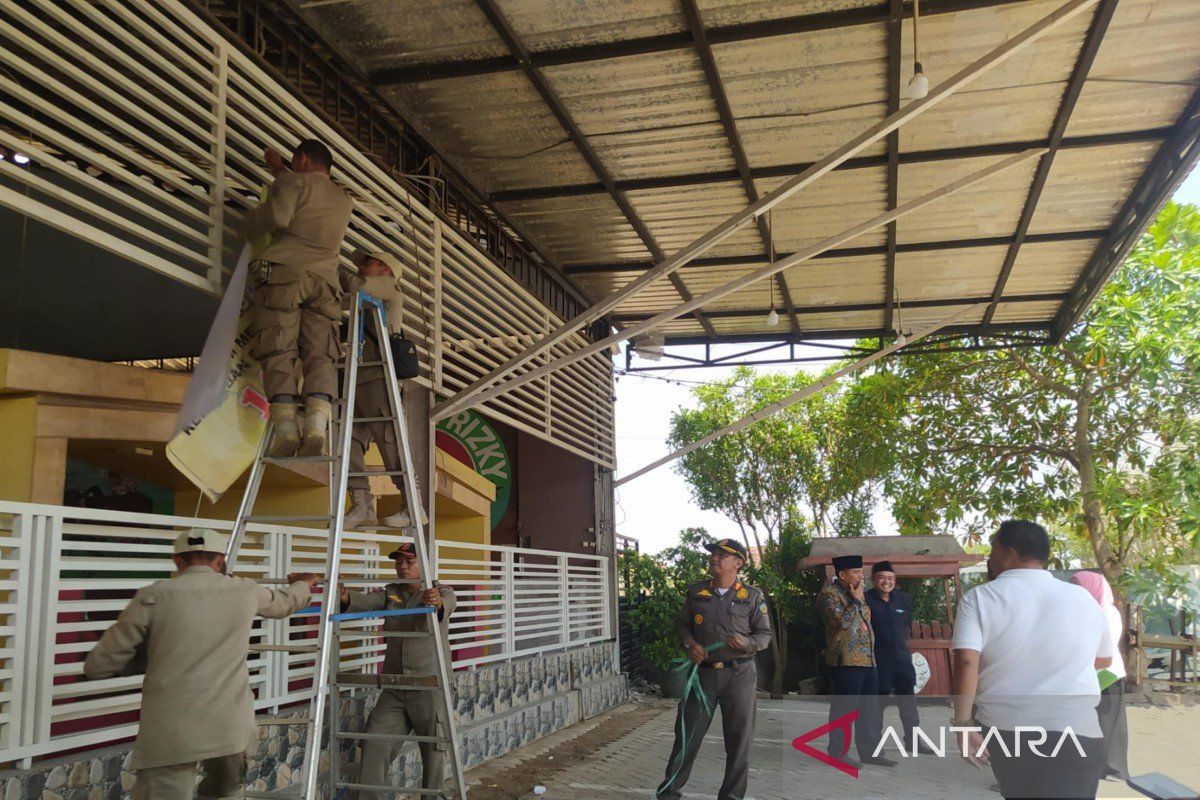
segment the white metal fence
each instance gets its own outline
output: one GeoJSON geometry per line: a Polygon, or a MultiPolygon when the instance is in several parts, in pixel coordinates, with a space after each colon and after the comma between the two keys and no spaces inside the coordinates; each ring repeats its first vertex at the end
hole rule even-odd
{"type": "MultiPolygon", "coordinates": [[[[228,531],[232,522],[18,503],[0,502],[0,763],[109,743],[136,734],[141,680],[139,676],[87,681],[81,675],[83,659],[137,589],[171,575],[170,544],[179,528],[199,525],[228,531]]],[[[610,639],[608,558],[449,542],[437,545],[438,578],[455,589],[460,605],[450,621],[450,638],[456,669],[610,639]]],[[[238,564],[239,575],[277,580],[294,571],[323,572],[326,536],[322,530],[251,524],[238,564]]],[[[250,680],[259,710],[307,700],[314,659],[310,654],[269,651],[250,654],[250,680]]],[[[395,574],[387,554],[401,538],[347,532],[343,555],[343,577],[352,586],[379,585],[395,574]]],[[[251,641],[266,644],[288,644],[316,636],[317,616],[301,614],[286,620],[256,620],[251,641]]],[[[347,638],[342,649],[342,669],[374,670],[382,658],[382,640],[347,638]]],[[[379,627],[378,621],[347,623],[367,632],[379,627]]]]}
{"type": "MultiPolygon", "coordinates": [[[[420,382],[451,395],[563,322],[458,231],[445,223],[407,191],[399,179],[363,153],[178,0],[1,0],[0,5],[0,144],[31,160],[24,164],[0,158],[0,203],[196,289],[219,294],[225,273],[240,249],[235,226],[270,178],[261,161],[264,146],[287,152],[302,138],[318,137],[334,151],[334,178],[352,194],[356,204],[343,255],[357,248],[393,251],[404,263],[407,332],[417,344],[423,367],[420,382]]],[[[492,416],[608,467],[613,467],[612,373],[609,358],[599,354],[484,405],[492,416]]],[[[558,349],[576,349],[586,342],[578,334],[558,349]]]]}

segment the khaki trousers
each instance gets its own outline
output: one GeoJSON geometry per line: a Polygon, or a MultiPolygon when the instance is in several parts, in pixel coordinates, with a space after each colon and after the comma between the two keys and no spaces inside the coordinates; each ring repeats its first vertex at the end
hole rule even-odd
{"type": "Polygon", "coordinates": [[[132,800],[191,800],[196,797],[202,800],[221,800],[244,797],[247,766],[245,753],[217,757],[198,762],[190,762],[137,770],[136,780],[132,792],[132,800]],[[196,787],[196,774],[198,765],[203,776],[200,785],[196,787]]]}
{"type": "MultiPolygon", "coordinates": [[[[429,692],[401,692],[384,690],[381,694],[368,720],[366,732],[397,735],[415,734],[422,736],[444,735],[445,726],[439,724],[440,714],[436,700],[429,692]]],[[[362,763],[359,782],[363,784],[382,786],[388,785],[389,768],[402,742],[374,740],[364,740],[362,748],[362,763]]],[[[421,787],[440,789],[445,786],[446,743],[419,742],[422,764],[421,787]]],[[[382,800],[389,795],[378,792],[359,791],[358,800],[382,800]]],[[[397,788],[399,794],[404,795],[403,789],[397,788]]]]}
{"type": "Polygon", "coordinates": [[[301,392],[297,377],[297,366],[303,367],[303,395],[324,394],[335,399],[338,395],[336,363],[341,353],[337,327],[341,314],[339,290],[317,273],[272,264],[269,269],[258,270],[250,294],[251,307],[250,350],[262,367],[265,392],[269,399],[282,395],[300,396],[301,392]]]}
{"type": "MultiPolygon", "coordinates": [[[[393,422],[379,422],[357,423],[353,425],[350,453],[350,471],[354,473],[366,471],[365,454],[373,440],[378,446],[386,471],[397,471],[403,468],[393,422]]],[[[379,417],[390,415],[386,386],[382,378],[366,381],[360,381],[355,393],[355,417],[379,417]]],[[[348,490],[370,490],[369,478],[365,476],[353,476],[348,479],[348,490]]],[[[394,485],[403,492],[403,476],[393,475],[391,479],[394,485]]]]}
{"type": "MultiPolygon", "coordinates": [[[[720,707],[726,756],[724,779],[717,795],[718,800],[742,800],[745,796],[749,771],[749,761],[756,725],[757,673],[754,661],[748,660],[719,670],[702,667],[699,672],[700,684],[708,699],[710,708],[720,707]]],[[[676,722],[674,744],[667,764],[666,775],[655,796],[663,800],[680,800],[682,793],[713,717],[713,713],[707,713],[699,700],[693,695],[686,704],[681,703],[676,722]],[[686,730],[687,742],[681,741],[681,723],[686,730]]]]}

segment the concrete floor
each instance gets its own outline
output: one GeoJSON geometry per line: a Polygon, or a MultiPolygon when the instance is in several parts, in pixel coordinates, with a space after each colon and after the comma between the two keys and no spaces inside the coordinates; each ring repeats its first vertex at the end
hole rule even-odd
{"type": "MultiPolygon", "coordinates": [[[[792,749],[792,739],[827,721],[827,708],[821,703],[797,700],[761,701],[747,800],[831,800],[835,798],[929,798],[937,800],[999,800],[1000,795],[989,788],[995,782],[990,770],[978,770],[957,756],[901,759],[897,768],[864,767],[857,780],[792,749]]],[[[638,725],[598,743],[587,757],[561,758],[555,765],[545,761],[545,753],[553,753],[553,745],[542,753],[543,761],[526,772],[530,791],[537,783],[547,788],[541,796],[528,791],[520,797],[544,800],[624,800],[628,798],[652,798],[663,772],[672,742],[675,707],[670,701],[646,700],[654,709],[638,725]]],[[[1158,770],[1193,788],[1200,788],[1200,760],[1196,755],[1196,734],[1200,729],[1200,707],[1173,708],[1131,707],[1131,769],[1136,774],[1158,770]]],[[[724,757],[718,714],[704,743],[691,778],[684,791],[685,798],[715,798],[722,778],[724,757]]],[[[1141,796],[1121,783],[1102,782],[1101,798],[1133,798],[1141,796]]],[[[923,707],[922,722],[929,726],[949,722],[949,708],[923,707]]],[[[899,725],[893,706],[885,715],[885,724],[899,725]]]]}

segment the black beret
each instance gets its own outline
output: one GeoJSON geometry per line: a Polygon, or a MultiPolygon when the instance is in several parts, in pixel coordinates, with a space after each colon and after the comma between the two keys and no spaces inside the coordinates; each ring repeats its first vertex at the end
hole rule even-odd
{"type": "Polygon", "coordinates": [[[395,560],[398,556],[413,557],[417,556],[414,544],[410,543],[403,543],[398,545],[396,549],[391,552],[387,557],[395,560]]]}
{"type": "Polygon", "coordinates": [[[837,556],[832,559],[832,563],[836,573],[844,570],[859,568],[863,567],[863,560],[861,555],[845,555],[843,556],[837,556]]]}
{"type": "Polygon", "coordinates": [[[873,575],[879,572],[891,572],[895,573],[895,570],[889,561],[881,561],[874,564],[872,568],[872,575],[873,575]]]}

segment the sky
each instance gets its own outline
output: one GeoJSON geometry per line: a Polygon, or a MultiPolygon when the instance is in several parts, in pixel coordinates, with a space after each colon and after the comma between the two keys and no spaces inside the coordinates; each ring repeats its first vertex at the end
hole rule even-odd
{"type": "MultiPolygon", "coordinates": [[[[616,445],[618,478],[670,452],[665,443],[672,412],[680,407],[695,407],[690,393],[695,383],[719,380],[728,377],[732,368],[692,368],[638,374],[618,375],[616,390],[616,445]]],[[[678,542],[679,530],[688,527],[704,527],[713,536],[741,538],[736,525],[722,514],[702,509],[691,499],[687,484],[671,465],[665,465],[618,488],[616,495],[616,528],[618,533],[638,539],[643,552],[655,553],[678,542]]],[[[1173,196],[1177,201],[1200,204],[1200,169],[1196,169],[1173,196]]],[[[877,534],[896,533],[895,523],[886,507],[876,509],[873,521],[877,534]]],[[[758,369],[790,373],[804,370],[814,374],[822,370],[825,364],[811,365],[775,365],[758,369]]],[[[615,361],[619,374],[625,367],[625,357],[623,352],[615,361]]],[[[698,357],[700,348],[683,348],[677,351],[698,357]]],[[[799,348],[797,355],[817,355],[819,351],[799,348]]],[[[714,356],[731,351],[727,348],[714,348],[714,356]]],[[[634,357],[636,366],[648,364],[634,357]]]]}

